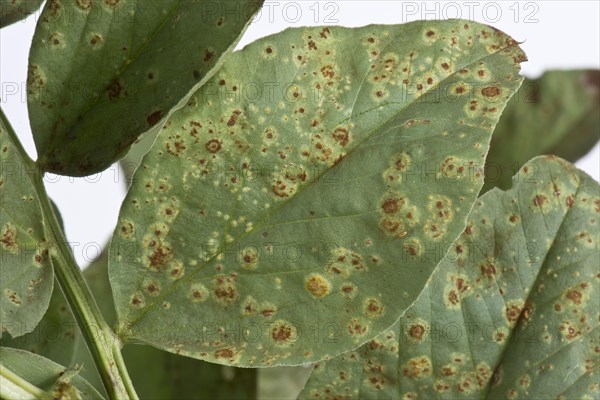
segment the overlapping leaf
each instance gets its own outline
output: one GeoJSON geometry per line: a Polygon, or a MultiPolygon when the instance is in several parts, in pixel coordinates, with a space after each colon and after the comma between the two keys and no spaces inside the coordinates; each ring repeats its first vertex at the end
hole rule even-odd
{"type": "Polygon", "coordinates": [[[521,166],[533,157],[544,154],[554,154],[574,163],[589,151],[600,138],[600,70],[574,70],[570,71],[548,71],[540,79],[526,80],[507,106],[494,132],[490,149],[488,154],[485,184],[482,193],[496,186],[507,190],[511,185],[511,178],[521,166]]]}
{"type": "Polygon", "coordinates": [[[0,0],[0,29],[25,18],[35,12],[39,8],[43,1],[44,0],[0,0]]]}
{"type": "Polygon", "coordinates": [[[46,312],[53,289],[53,272],[48,250],[48,245],[44,230],[43,219],[38,197],[31,176],[35,171],[35,167],[24,151],[19,143],[14,143],[7,132],[7,122],[2,113],[0,123],[0,296],[0,325],[2,332],[15,337],[24,335],[32,331],[46,312]]]}
{"type": "Polygon", "coordinates": [[[455,20],[348,29],[335,27],[292,29],[256,42],[229,57],[219,72],[170,118],[137,172],[121,211],[111,250],[110,275],[122,337],[201,359],[240,366],[289,365],[313,361],[357,347],[391,325],[418,296],[435,265],[405,256],[453,241],[464,228],[465,219],[482,184],[481,169],[492,130],[505,104],[521,82],[518,65],[525,57],[515,42],[504,34],[481,24],[455,20]]]}
{"type": "MultiPolygon", "coordinates": [[[[212,364],[166,352],[146,345],[130,345],[123,348],[123,356],[138,395],[143,399],[212,399],[251,400],[256,398],[257,390],[257,369],[242,369],[212,364]]],[[[84,271],[84,275],[107,321],[112,325],[115,320],[115,314],[108,277],[107,258],[103,256],[84,271]]],[[[79,341],[74,363],[83,364],[82,375],[100,391],[104,391],[100,378],[95,370],[92,358],[84,342],[79,341]]]]}
{"type": "Polygon", "coordinates": [[[262,1],[254,0],[222,0],[211,2],[196,0],[75,0],[71,1],[49,0],[45,5],[35,32],[29,60],[28,91],[28,108],[40,164],[48,171],[64,174],[82,176],[101,171],[122,156],[139,135],[153,128],[158,129],[161,123],[192,89],[198,87],[209,78],[220,63],[222,56],[231,50],[262,1]]]}
{"type": "Polygon", "coordinates": [[[471,213],[464,233],[451,248],[434,273],[430,282],[417,301],[393,327],[359,349],[317,365],[300,398],[393,398],[398,399],[433,398],[456,399],[461,398],[518,399],[597,398],[599,394],[600,356],[600,284],[599,263],[600,187],[591,178],[561,159],[539,157],[526,164],[516,176],[516,185],[506,193],[496,189],[480,197],[471,213]]]}
{"type": "MultiPolygon", "coordinates": [[[[48,308],[45,314],[33,331],[23,336],[15,338],[10,338],[9,334],[5,334],[0,341],[0,346],[4,347],[19,348],[42,356],[60,364],[70,366],[77,340],[81,340],[78,335],[79,330],[72,314],[57,281],[54,282],[55,287],[50,300],[48,308]]],[[[85,342],[81,344],[85,347],[85,342]]]]}
{"type": "Polygon", "coordinates": [[[48,392],[48,398],[57,399],[80,399],[82,400],[103,399],[101,395],[86,381],[78,375],[76,370],[70,370],[50,360],[38,355],[21,350],[0,347],[0,365],[6,367],[13,373],[25,380],[39,389],[48,392]]]}

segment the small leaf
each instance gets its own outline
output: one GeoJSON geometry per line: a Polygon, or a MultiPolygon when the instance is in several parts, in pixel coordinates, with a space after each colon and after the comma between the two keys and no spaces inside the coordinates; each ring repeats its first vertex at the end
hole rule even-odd
{"type": "Polygon", "coordinates": [[[41,356],[21,350],[0,347],[0,357],[1,363],[17,375],[40,389],[48,391],[53,399],[68,400],[83,399],[81,400],[103,399],[101,395],[85,380],[71,370],[41,356]]]}
{"type": "MultiPolygon", "coordinates": [[[[180,400],[204,398],[209,399],[222,399],[249,400],[256,399],[258,370],[236,368],[212,364],[166,352],[146,345],[128,345],[123,348],[123,356],[138,395],[143,399],[176,399],[180,400]]],[[[105,256],[93,263],[84,271],[84,275],[104,316],[110,324],[114,323],[115,315],[107,269],[107,260],[105,256]]],[[[94,367],[92,358],[84,342],[79,340],[75,361],[84,365],[82,376],[89,380],[99,391],[103,392],[101,380],[94,367]]]]}
{"type": "Polygon", "coordinates": [[[2,28],[16,22],[26,18],[37,10],[38,10],[43,0],[0,0],[0,28],[2,28]]]}
{"type": "Polygon", "coordinates": [[[456,398],[521,399],[598,398],[600,305],[599,243],[600,187],[594,180],[565,161],[550,156],[537,158],[526,164],[515,177],[515,186],[505,193],[496,188],[480,198],[470,215],[467,227],[435,271],[430,282],[417,301],[393,327],[359,349],[317,365],[300,398],[307,399],[357,398],[357,394],[365,398],[456,398]]]}
{"type": "Polygon", "coordinates": [[[533,157],[544,154],[554,154],[569,161],[574,162],[587,153],[598,140],[600,132],[600,70],[575,70],[571,71],[549,71],[536,80],[526,80],[507,106],[494,132],[486,163],[486,181],[482,193],[496,186],[506,189],[512,186],[511,177],[518,169],[533,157]]]}
{"type": "Polygon", "coordinates": [[[7,131],[8,127],[3,114],[0,123],[0,293],[0,325],[2,333],[7,333],[14,338],[32,332],[47,310],[53,288],[53,272],[48,250],[48,243],[45,236],[42,213],[38,197],[31,174],[35,172],[33,162],[29,159],[19,143],[14,143],[7,131]]]}
{"type": "MultiPolygon", "coordinates": [[[[58,283],[55,280],[54,289],[47,311],[33,331],[23,336],[16,338],[10,338],[9,334],[4,334],[0,342],[0,346],[4,347],[19,348],[42,356],[62,365],[70,365],[77,340],[82,340],[79,336],[79,330],[58,283]]],[[[81,345],[85,346],[85,342],[81,345]]]]}
{"type": "Polygon", "coordinates": [[[185,102],[189,92],[203,84],[220,65],[222,56],[232,49],[261,3],[256,0],[220,0],[215,2],[168,0],[106,0],[102,1],[84,0],[63,1],[47,0],[36,28],[29,59],[28,92],[28,108],[40,164],[47,171],[78,176],[84,176],[103,170],[123,155],[140,134],[158,128],[174,108],[185,102]]]}
{"type": "Polygon", "coordinates": [[[519,64],[525,57],[513,39],[486,26],[466,21],[428,21],[396,26],[372,26],[356,29],[325,27],[289,30],[260,40],[229,56],[219,72],[168,120],[134,177],[112,241],[109,269],[119,322],[119,334],[126,339],[144,342],[169,351],[224,364],[243,366],[292,365],[319,360],[355,348],[393,324],[421,291],[436,263],[415,260],[422,250],[452,242],[464,228],[465,219],[481,187],[483,162],[492,130],[505,104],[520,83],[519,64]],[[495,112],[481,110],[487,103],[494,103],[495,112]]]}

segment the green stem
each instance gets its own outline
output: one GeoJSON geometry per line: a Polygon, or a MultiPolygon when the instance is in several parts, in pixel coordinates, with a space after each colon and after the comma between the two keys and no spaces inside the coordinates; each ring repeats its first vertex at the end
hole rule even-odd
{"type": "Polygon", "coordinates": [[[29,382],[13,372],[2,364],[0,364],[0,398],[8,400],[39,399],[42,400],[51,400],[51,397],[48,393],[29,382]]]}
{"type": "Polygon", "coordinates": [[[122,342],[106,322],[103,317],[85,280],[72,254],[45,189],[43,182],[43,172],[36,168],[34,163],[26,154],[9,122],[0,108],[0,118],[7,131],[9,137],[19,152],[23,162],[27,167],[28,174],[36,190],[43,213],[45,225],[50,236],[51,252],[55,274],[67,301],[74,315],[99,372],[105,388],[111,399],[138,399],[137,395],[124,363],[121,352],[122,342]]]}

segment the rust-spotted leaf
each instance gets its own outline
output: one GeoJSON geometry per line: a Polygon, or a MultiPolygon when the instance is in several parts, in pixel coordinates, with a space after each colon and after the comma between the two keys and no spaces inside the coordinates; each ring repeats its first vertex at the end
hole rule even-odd
{"type": "Polygon", "coordinates": [[[224,55],[232,49],[262,1],[258,0],[221,0],[209,2],[198,0],[135,0],[71,1],[47,0],[37,25],[30,53],[27,85],[29,114],[40,164],[46,171],[76,176],[85,176],[101,171],[120,158],[142,133],[159,129],[161,124],[177,105],[184,104],[189,93],[203,84],[218,68],[224,55]]]}
{"type": "Polygon", "coordinates": [[[515,177],[516,186],[505,192],[495,188],[480,198],[469,216],[467,228],[438,266],[430,282],[417,301],[394,326],[357,350],[317,365],[300,398],[307,399],[361,398],[425,399],[555,399],[598,398],[600,370],[600,299],[599,248],[600,187],[593,179],[560,158],[540,157],[527,163],[515,177]]]}
{"type": "Polygon", "coordinates": [[[36,170],[34,165],[15,138],[7,129],[11,129],[5,116],[0,110],[0,287],[0,323],[1,331],[13,337],[21,336],[33,331],[47,309],[53,289],[53,272],[49,254],[49,247],[44,228],[42,212],[33,177],[36,170]]]}
{"type": "Polygon", "coordinates": [[[547,71],[541,78],[532,80],[526,79],[523,84],[507,106],[494,132],[487,160],[485,184],[482,193],[496,186],[506,190],[512,185],[511,178],[519,168],[531,158],[544,154],[554,154],[573,163],[590,150],[598,140],[600,133],[600,70],[582,70],[560,71],[547,71]]]}
{"type": "Polygon", "coordinates": [[[452,243],[464,228],[465,219],[483,182],[482,169],[491,134],[504,105],[520,84],[519,63],[526,58],[514,40],[499,31],[469,21],[435,21],[393,26],[369,26],[357,29],[330,27],[291,29],[260,40],[231,55],[217,74],[168,120],[136,172],[120,214],[111,249],[110,277],[117,310],[119,334],[126,340],[142,341],[170,351],[219,363],[242,366],[291,365],[314,361],[355,348],[393,324],[419,294],[437,262],[422,262],[420,256],[426,249],[452,243]],[[476,73],[481,67],[489,72],[482,78],[476,73]],[[493,103],[494,112],[482,110],[493,103]],[[471,111],[473,100],[481,107],[471,111]]]}

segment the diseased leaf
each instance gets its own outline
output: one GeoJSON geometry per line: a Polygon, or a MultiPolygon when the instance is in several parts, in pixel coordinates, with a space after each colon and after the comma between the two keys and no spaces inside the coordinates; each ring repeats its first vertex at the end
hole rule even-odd
{"type": "Polygon", "coordinates": [[[79,399],[83,400],[92,399],[103,399],[101,395],[86,381],[74,371],[57,364],[50,360],[38,355],[21,350],[8,348],[4,347],[0,347],[0,364],[7,367],[14,373],[40,389],[48,391],[52,399],[79,399]]]}
{"type": "Polygon", "coordinates": [[[43,0],[0,0],[0,28],[2,28],[16,22],[26,18],[37,10],[38,10],[43,0]]]}
{"type": "Polygon", "coordinates": [[[19,143],[14,143],[7,132],[8,122],[2,113],[0,121],[0,292],[0,325],[2,333],[7,333],[13,337],[21,336],[33,331],[48,307],[53,288],[53,272],[48,250],[48,243],[45,236],[42,213],[37,194],[30,174],[35,170],[33,163],[27,156],[19,143]]]}
{"type": "MultiPolygon", "coordinates": [[[[55,281],[54,288],[47,311],[33,331],[23,336],[16,338],[10,338],[9,334],[4,334],[0,342],[0,346],[4,347],[19,348],[42,356],[62,365],[71,365],[72,358],[77,340],[82,340],[78,334],[79,330],[58,283],[55,281]]],[[[86,346],[84,342],[82,346],[86,346]]]]}
{"type": "Polygon", "coordinates": [[[494,132],[486,163],[486,180],[482,193],[496,186],[506,190],[512,186],[511,179],[518,169],[533,157],[544,154],[553,154],[572,162],[576,161],[590,150],[598,140],[600,133],[600,70],[574,70],[570,71],[549,71],[537,80],[526,80],[505,109],[494,132]]]}
{"type": "MultiPolygon", "coordinates": [[[[258,370],[254,369],[244,369],[213,364],[173,354],[145,345],[128,345],[123,348],[123,356],[136,390],[141,399],[175,399],[182,400],[186,399],[247,400],[256,399],[258,370]]],[[[84,275],[104,316],[111,325],[115,322],[115,315],[107,269],[107,258],[104,256],[85,270],[84,275]]],[[[90,354],[84,342],[80,340],[75,361],[83,364],[82,375],[100,391],[104,392],[100,378],[96,371],[90,354]]]]}
{"type": "Polygon", "coordinates": [[[300,398],[383,398],[406,399],[424,398],[551,399],[597,398],[599,394],[600,354],[599,242],[600,190],[598,183],[565,161],[554,157],[539,157],[526,164],[515,177],[516,185],[505,193],[496,188],[480,198],[469,216],[467,228],[438,266],[430,282],[417,301],[394,326],[357,350],[317,365],[300,398]]]}
{"type": "Polygon", "coordinates": [[[203,84],[219,66],[222,56],[231,50],[262,2],[258,0],[223,0],[208,2],[197,0],[106,0],[102,1],[82,0],[70,1],[48,0],[45,5],[35,32],[29,60],[28,91],[28,108],[40,164],[46,171],[77,176],[84,176],[103,170],[123,155],[139,135],[153,128],[158,129],[174,107],[185,102],[191,90],[203,84]]]}
{"type": "Polygon", "coordinates": [[[359,346],[392,324],[418,296],[436,263],[416,262],[402,255],[454,240],[464,228],[465,218],[482,184],[482,170],[491,132],[504,105],[520,84],[519,63],[526,58],[513,39],[484,25],[457,20],[417,22],[399,26],[372,26],[356,29],[333,27],[291,29],[258,41],[231,55],[217,74],[168,120],[134,177],[112,241],[109,269],[121,337],[200,359],[238,366],[292,365],[319,360],[359,346]]]}

